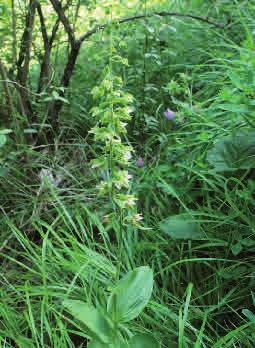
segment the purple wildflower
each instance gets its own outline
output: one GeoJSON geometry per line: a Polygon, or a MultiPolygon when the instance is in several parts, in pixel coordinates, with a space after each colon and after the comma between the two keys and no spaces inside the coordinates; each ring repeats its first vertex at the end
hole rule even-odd
{"type": "Polygon", "coordinates": [[[145,163],[144,158],[143,157],[139,157],[136,162],[136,166],[140,168],[143,167],[144,167],[145,163]]]}
{"type": "Polygon", "coordinates": [[[165,118],[169,120],[173,120],[175,117],[175,112],[173,111],[168,108],[163,114],[164,114],[165,118]]]}

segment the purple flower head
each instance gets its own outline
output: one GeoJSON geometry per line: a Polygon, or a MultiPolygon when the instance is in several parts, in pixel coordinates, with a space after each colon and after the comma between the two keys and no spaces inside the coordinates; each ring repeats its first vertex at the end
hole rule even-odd
{"type": "Polygon", "coordinates": [[[143,157],[139,157],[136,162],[136,166],[140,168],[143,167],[144,167],[145,163],[144,158],[143,157]]]}
{"type": "Polygon", "coordinates": [[[168,108],[163,114],[164,114],[165,118],[169,120],[173,120],[175,117],[175,112],[173,111],[168,108]]]}

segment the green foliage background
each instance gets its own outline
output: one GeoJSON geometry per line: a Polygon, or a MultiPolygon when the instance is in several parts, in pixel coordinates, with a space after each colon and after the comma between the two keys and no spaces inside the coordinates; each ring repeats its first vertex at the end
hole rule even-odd
{"type": "MultiPolygon", "coordinates": [[[[139,266],[148,265],[154,272],[154,285],[152,298],[140,316],[123,327],[124,335],[139,334],[151,334],[161,347],[200,348],[254,347],[255,337],[254,262],[255,241],[254,198],[255,191],[254,170],[255,80],[254,1],[202,0],[142,1],[116,1],[113,5],[113,18],[119,18],[157,11],[192,13],[226,25],[221,29],[193,19],[174,17],[153,17],[118,25],[113,28],[117,53],[128,59],[129,65],[115,64],[115,69],[124,81],[123,91],[132,94],[135,98],[125,142],[132,145],[135,150],[129,170],[133,176],[131,188],[138,198],[138,210],[143,216],[142,228],[125,226],[121,256],[121,276],[139,266]],[[167,120],[163,114],[168,108],[176,112],[174,121],[167,120]],[[139,169],[135,162],[143,156],[145,165],[139,169]]],[[[45,116],[46,100],[61,92],[60,77],[67,58],[68,47],[64,30],[61,25],[52,54],[52,68],[54,72],[50,87],[36,98],[37,81],[40,70],[40,54],[43,48],[38,17],[35,22],[34,39],[28,85],[32,100],[36,108],[36,122],[31,124],[16,110],[10,118],[2,78],[0,85],[0,115],[1,119],[0,142],[0,263],[0,347],[43,348],[86,347],[93,335],[88,329],[65,310],[62,302],[68,299],[84,301],[98,308],[104,308],[110,290],[116,284],[117,262],[120,254],[116,236],[121,228],[117,223],[104,221],[110,201],[97,195],[98,174],[91,168],[90,160],[97,155],[98,147],[88,131],[97,124],[90,111],[95,104],[90,91],[101,84],[104,67],[109,61],[109,30],[102,30],[94,35],[82,46],[60,116],[60,128],[52,143],[31,144],[29,136],[35,134],[44,140],[48,125],[45,116]],[[42,168],[48,180],[42,181],[42,168]]],[[[76,34],[82,34],[98,23],[105,23],[108,17],[106,1],[81,0],[81,11],[76,24],[76,34]]],[[[1,59],[9,71],[12,66],[11,0],[0,2],[0,25],[1,59]]],[[[21,41],[27,1],[21,1],[16,9],[17,31],[17,43],[21,41]]],[[[44,9],[48,27],[54,23],[56,16],[49,1],[40,1],[44,9]]],[[[72,21],[77,1],[73,1],[67,12],[68,18],[72,21]]],[[[10,84],[16,107],[17,101],[14,87],[10,84]]]]}

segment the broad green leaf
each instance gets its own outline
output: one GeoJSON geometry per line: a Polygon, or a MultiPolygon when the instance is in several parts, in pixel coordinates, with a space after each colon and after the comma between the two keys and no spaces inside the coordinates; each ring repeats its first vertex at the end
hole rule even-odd
{"type": "Polygon", "coordinates": [[[74,317],[84,323],[98,339],[104,343],[109,343],[112,332],[111,328],[108,322],[105,317],[101,314],[99,310],[92,306],[84,302],[77,300],[66,300],[62,303],[74,317]]]}
{"type": "Polygon", "coordinates": [[[246,274],[250,271],[248,267],[244,266],[239,266],[237,267],[230,267],[221,269],[217,272],[219,276],[223,278],[224,279],[232,280],[236,280],[244,277],[248,275],[246,274]]]}
{"type": "Polygon", "coordinates": [[[239,132],[232,136],[228,136],[223,138],[208,152],[207,159],[217,172],[226,171],[230,171],[240,169],[246,169],[255,168],[255,141],[254,143],[255,131],[246,132],[239,132]]]}
{"type": "Polygon", "coordinates": [[[55,91],[53,91],[52,94],[53,98],[57,100],[59,96],[59,94],[55,91]]]}
{"type": "Polygon", "coordinates": [[[153,273],[151,269],[147,267],[139,267],[128,273],[122,278],[112,290],[112,292],[108,300],[107,308],[109,313],[114,320],[118,322],[127,322],[137,317],[141,312],[147,304],[150,299],[152,293],[153,287],[153,273]]]}
{"type": "Polygon", "coordinates": [[[240,242],[243,246],[250,247],[255,245],[255,240],[249,239],[242,239],[240,242]]]}
{"type": "Polygon", "coordinates": [[[234,256],[238,255],[242,250],[243,248],[242,249],[242,244],[240,242],[236,242],[238,243],[232,245],[231,248],[231,250],[234,256]]]}
{"type": "Polygon", "coordinates": [[[5,145],[5,144],[7,140],[7,139],[6,135],[2,134],[0,134],[0,147],[4,145],[5,145]]]}
{"type": "Polygon", "coordinates": [[[10,129],[3,129],[1,130],[0,131],[0,135],[7,135],[12,133],[12,130],[10,129]]]}
{"type": "Polygon", "coordinates": [[[174,239],[201,239],[202,235],[202,233],[199,225],[190,214],[185,213],[183,214],[175,215],[168,218],[162,221],[159,225],[160,230],[165,233],[169,235],[174,239]]]}
{"type": "Polygon", "coordinates": [[[159,32],[158,37],[161,42],[165,43],[169,42],[169,38],[172,38],[174,32],[175,34],[176,32],[176,28],[172,26],[164,24],[163,24],[160,29],[159,32]]]}
{"type": "Polygon", "coordinates": [[[255,317],[254,312],[253,314],[250,310],[246,309],[243,309],[242,312],[250,321],[255,323],[255,317]]]}
{"type": "Polygon", "coordinates": [[[249,107],[246,106],[248,105],[243,104],[225,103],[223,104],[219,104],[219,108],[221,109],[235,113],[245,113],[249,112],[249,107]]]}
{"type": "Polygon", "coordinates": [[[241,76],[238,74],[233,70],[229,70],[228,73],[228,75],[232,82],[234,86],[241,90],[243,89],[243,83],[241,79],[241,76]]]}
{"type": "Polygon", "coordinates": [[[106,345],[106,344],[99,342],[101,341],[96,340],[92,340],[88,345],[88,348],[130,348],[130,346],[128,344],[121,340],[121,341],[114,342],[114,343],[112,342],[106,345]]]}
{"type": "Polygon", "coordinates": [[[105,344],[100,342],[101,341],[96,340],[92,340],[88,345],[87,347],[90,348],[104,348],[108,348],[108,346],[106,347],[106,345],[105,344]]]}
{"type": "Polygon", "coordinates": [[[132,348],[160,348],[160,344],[159,343],[153,336],[146,334],[137,334],[130,339],[129,343],[129,347],[132,348]]]}
{"type": "Polygon", "coordinates": [[[6,167],[0,166],[0,177],[5,177],[7,174],[8,173],[8,169],[6,167]]]}

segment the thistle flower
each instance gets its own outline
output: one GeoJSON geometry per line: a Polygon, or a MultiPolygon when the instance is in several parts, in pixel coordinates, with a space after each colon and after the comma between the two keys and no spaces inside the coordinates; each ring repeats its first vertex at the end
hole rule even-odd
{"type": "Polygon", "coordinates": [[[168,108],[163,114],[164,114],[165,118],[169,120],[173,120],[175,117],[175,112],[173,111],[168,108]]]}
{"type": "Polygon", "coordinates": [[[139,157],[136,162],[136,166],[140,168],[143,167],[144,167],[145,163],[144,158],[143,157],[139,157]]]}

